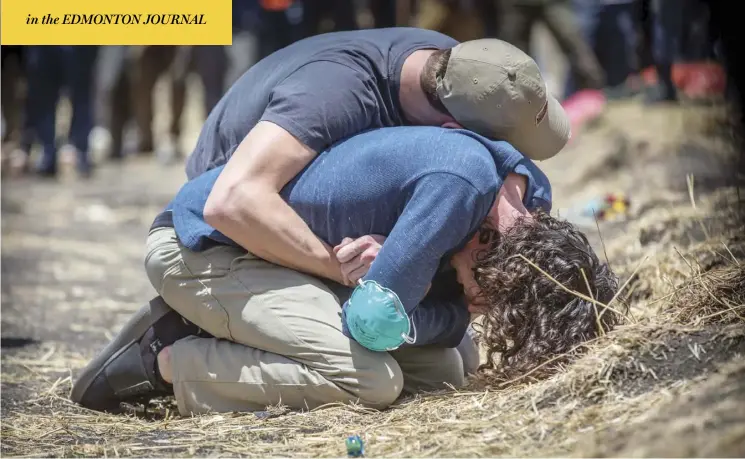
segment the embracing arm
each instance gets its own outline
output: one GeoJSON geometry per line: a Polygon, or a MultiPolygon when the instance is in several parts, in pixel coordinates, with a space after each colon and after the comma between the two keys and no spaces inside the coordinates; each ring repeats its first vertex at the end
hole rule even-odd
{"type": "Polygon", "coordinates": [[[216,182],[205,205],[204,216],[207,223],[252,253],[270,262],[342,283],[340,266],[330,246],[316,236],[302,219],[280,196],[281,189],[307,166],[323,148],[343,138],[357,133],[368,127],[377,107],[370,97],[370,78],[351,68],[331,62],[314,62],[299,69],[275,88],[260,122],[248,133],[229,160],[216,182]]]}
{"type": "Polygon", "coordinates": [[[313,234],[309,227],[281,197],[279,191],[315,157],[315,152],[305,145],[284,129],[270,122],[262,121],[255,126],[241,143],[218,178],[204,208],[204,216],[207,223],[255,255],[273,263],[340,282],[341,277],[339,264],[330,246],[313,234]]]}

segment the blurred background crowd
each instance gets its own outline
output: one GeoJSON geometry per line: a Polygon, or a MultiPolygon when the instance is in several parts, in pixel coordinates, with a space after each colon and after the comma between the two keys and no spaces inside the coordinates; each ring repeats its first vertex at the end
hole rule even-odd
{"type": "Polygon", "coordinates": [[[130,155],[150,156],[169,162],[183,160],[181,119],[189,91],[187,81],[198,80],[203,89],[201,116],[205,117],[233,81],[264,56],[295,41],[318,33],[376,27],[413,26],[441,31],[460,41],[493,36],[510,42],[532,55],[543,69],[552,92],[562,100],[574,124],[581,124],[599,114],[608,100],[635,98],[647,104],[675,104],[682,100],[716,97],[728,90],[720,64],[719,39],[709,26],[708,7],[702,0],[233,0],[233,46],[2,46],[2,70],[3,170],[18,175],[57,176],[60,163],[74,164],[81,177],[89,177],[93,169],[92,150],[99,150],[98,161],[119,161],[130,155]],[[153,135],[154,95],[160,79],[169,79],[170,125],[166,136],[153,135]],[[61,100],[70,112],[69,122],[60,124],[57,114],[61,100]],[[563,65],[552,64],[559,53],[563,65]]]}

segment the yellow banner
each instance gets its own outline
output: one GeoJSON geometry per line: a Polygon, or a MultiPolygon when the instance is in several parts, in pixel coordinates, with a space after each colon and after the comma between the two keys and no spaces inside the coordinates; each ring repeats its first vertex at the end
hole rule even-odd
{"type": "Polygon", "coordinates": [[[232,45],[232,0],[19,0],[1,0],[0,5],[0,43],[4,45],[232,45]]]}

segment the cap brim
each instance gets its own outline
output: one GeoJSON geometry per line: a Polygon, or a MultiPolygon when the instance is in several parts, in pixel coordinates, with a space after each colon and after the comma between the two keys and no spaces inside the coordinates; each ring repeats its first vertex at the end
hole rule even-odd
{"type": "Polygon", "coordinates": [[[545,160],[554,156],[564,148],[571,136],[571,128],[568,116],[558,100],[549,95],[547,99],[547,111],[543,120],[539,124],[527,123],[523,126],[519,126],[510,133],[509,138],[504,138],[524,155],[533,160],[545,160]]]}

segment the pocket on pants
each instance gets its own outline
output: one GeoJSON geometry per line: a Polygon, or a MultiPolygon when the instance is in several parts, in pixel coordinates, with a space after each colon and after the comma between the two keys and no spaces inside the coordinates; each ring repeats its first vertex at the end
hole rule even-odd
{"type": "Polygon", "coordinates": [[[235,247],[221,245],[199,252],[194,252],[182,246],[181,251],[182,258],[181,271],[176,270],[166,273],[163,297],[171,304],[166,295],[174,297],[172,306],[185,317],[216,337],[235,341],[229,327],[230,316],[227,308],[241,307],[252,295],[243,285],[237,282],[231,272],[234,261],[246,254],[245,250],[235,247]],[[183,305],[175,305],[176,301],[183,305]]]}

